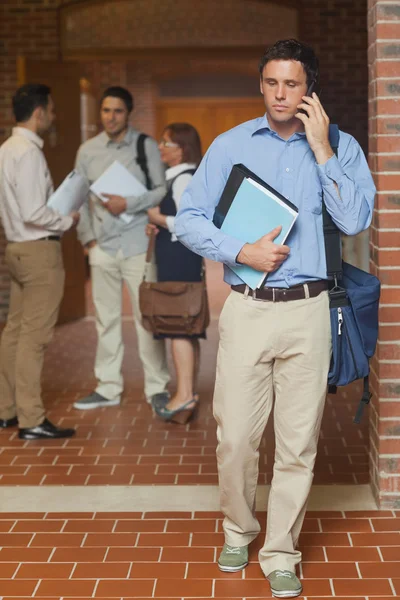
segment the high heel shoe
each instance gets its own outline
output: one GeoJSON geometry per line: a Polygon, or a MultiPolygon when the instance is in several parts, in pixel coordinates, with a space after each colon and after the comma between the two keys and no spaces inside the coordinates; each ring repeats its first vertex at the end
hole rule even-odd
{"type": "Polygon", "coordinates": [[[193,398],[178,408],[174,410],[170,410],[165,407],[155,406],[154,409],[157,415],[163,420],[167,422],[173,422],[179,424],[185,424],[193,417],[197,410],[199,401],[198,399],[193,398]]]}

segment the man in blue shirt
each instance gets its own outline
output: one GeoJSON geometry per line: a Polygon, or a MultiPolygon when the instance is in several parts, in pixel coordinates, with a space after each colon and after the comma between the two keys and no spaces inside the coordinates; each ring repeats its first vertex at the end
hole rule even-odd
{"type": "Polygon", "coordinates": [[[307,96],[307,90],[318,81],[318,60],[311,48],[294,40],[283,40],[268,49],[260,62],[260,88],[267,109],[264,116],[242,124],[218,137],[212,144],[182,198],[176,221],[176,233],[181,242],[197,253],[224,264],[225,281],[233,287],[220,316],[220,340],[214,401],[214,413],[218,426],[218,444],[217,453],[225,538],[225,544],[218,562],[221,570],[232,572],[244,568],[248,561],[248,545],[259,533],[260,527],[254,513],[258,470],[259,446],[274,402],[274,424],[276,443],[274,472],[269,499],[266,541],[259,555],[260,565],[269,581],[274,596],[283,598],[299,596],[303,588],[294,571],[302,556],[297,547],[312,481],[320,427],[326,394],[331,345],[325,252],[322,221],[322,195],[332,219],[344,233],[354,235],[369,227],[372,216],[375,188],[364,154],[354,138],[341,131],[337,158],[329,143],[329,119],[317,95],[307,96]],[[298,207],[299,215],[285,246],[273,243],[281,229],[269,232],[252,245],[227,235],[213,225],[213,215],[233,164],[242,163],[271,185],[298,207]],[[265,288],[252,292],[228,267],[240,263],[269,274],[265,288]]]}

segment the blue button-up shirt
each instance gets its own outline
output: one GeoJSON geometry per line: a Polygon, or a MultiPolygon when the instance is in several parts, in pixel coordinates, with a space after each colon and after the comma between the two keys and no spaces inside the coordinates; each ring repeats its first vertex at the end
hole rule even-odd
{"type": "Polygon", "coordinates": [[[299,215],[286,243],[290,248],[290,255],[277,270],[269,274],[266,286],[273,287],[288,287],[308,281],[327,278],[322,219],[322,193],[328,210],[337,226],[347,235],[355,235],[368,227],[372,217],[375,188],[363,151],[355,139],[347,133],[340,132],[338,158],[334,155],[323,165],[318,165],[304,133],[295,133],[286,141],[270,128],[267,117],[263,116],[239,125],[216,138],[210,147],[181,199],[180,208],[175,221],[176,234],[181,242],[195,252],[225,265],[225,281],[230,284],[243,283],[228,267],[236,265],[236,258],[244,244],[241,240],[225,234],[212,223],[214,212],[233,165],[241,162],[299,208],[299,215]]]}

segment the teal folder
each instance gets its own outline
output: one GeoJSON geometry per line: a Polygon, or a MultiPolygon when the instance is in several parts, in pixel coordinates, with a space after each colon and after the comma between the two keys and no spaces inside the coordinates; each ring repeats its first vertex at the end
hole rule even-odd
{"type": "MultiPolygon", "coordinates": [[[[221,231],[247,243],[253,243],[278,226],[282,226],[282,231],[273,243],[284,244],[294,224],[298,214],[297,208],[287,200],[283,198],[281,194],[275,193],[270,186],[265,186],[250,177],[244,177],[231,202],[221,226],[221,231]]],[[[239,265],[230,268],[253,290],[262,287],[265,282],[267,275],[245,265],[239,265]]]]}

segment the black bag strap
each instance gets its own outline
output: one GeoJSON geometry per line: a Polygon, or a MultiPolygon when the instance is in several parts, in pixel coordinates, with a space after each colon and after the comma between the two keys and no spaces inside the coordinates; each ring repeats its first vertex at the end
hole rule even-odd
{"type": "Polygon", "coordinates": [[[136,161],[139,166],[143,172],[145,176],[146,184],[147,189],[152,190],[152,184],[148,168],[148,164],[147,157],[145,151],[145,141],[148,136],[145,134],[141,133],[138,138],[137,143],[137,156],[136,161]]]}
{"type": "MultiPolygon", "coordinates": [[[[322,198],[322,204],[323,226],[327,271],[328,279],[334,280],[336,281],[341,279],[342,275],[342,263],[341,240],[341,233],[328,212],[323,197],[322,198]]],[[[332,149],[338,157],[339,137],[339,129],[337,125],[329,125],[329,139],[332,149]]]]}
{"type": "Polygon", "coordinates": [[[364,377],[363,392],[362,396],[353,421],[355,424],[359,424],[361,421],[365,407],[365,406],[369,404],[372,397],[372,393],[370,393],[369,386],[369,376],[364,377]]]}

